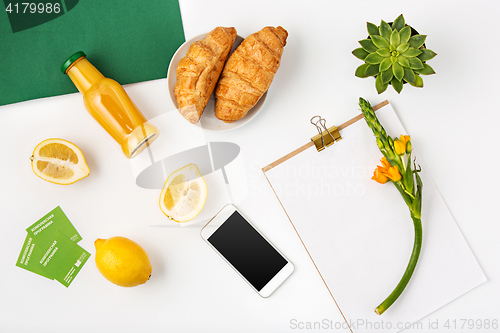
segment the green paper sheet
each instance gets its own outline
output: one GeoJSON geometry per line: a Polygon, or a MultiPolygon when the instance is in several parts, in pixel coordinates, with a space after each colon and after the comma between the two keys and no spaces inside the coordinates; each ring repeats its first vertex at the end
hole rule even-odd
{"type": "Polygon", "coordinates": [[[129,0],[125,1],[115,0],[98,1],[94,0],[84,0],[34,1],[37,5],[35,13],[31,13],[33,8],[25,2],[4,0],[0,5],[0,105],[4,105],[34,99],[76,92],[77,90],[68,76],[63,74],[60,69],[64,61],[77,51],[85,52],[89,61],[104,75],[124,84],[165,78],[170,60],[177,49],[185,40],[178,0],[129,0]],[[55,13],[55,8],[60,8],[59,13],[55,13]]]}

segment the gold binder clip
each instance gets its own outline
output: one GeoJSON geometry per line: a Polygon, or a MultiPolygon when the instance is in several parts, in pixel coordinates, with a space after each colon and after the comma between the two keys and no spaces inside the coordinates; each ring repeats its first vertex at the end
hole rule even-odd
{"type": "Polygon", "coordinates": [[[333,126],[329,128],[326,127],[326,120],[319,116],[315,116],[311,118],[311,123],[316,126],[319,134],[311,138],[315,145],[318,153],[327,147],[331,146],[334,142],[342,139],[342,138],[337,127],[333,126]],[[315,121],[314,120],[315,118],[319,118],[315,121]]]}

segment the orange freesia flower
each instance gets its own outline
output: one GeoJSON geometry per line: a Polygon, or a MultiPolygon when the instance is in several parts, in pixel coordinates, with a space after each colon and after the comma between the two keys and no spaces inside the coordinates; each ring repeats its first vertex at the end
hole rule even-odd
{"type": "Polygon", "coordinates": [[[395,182],[398,182],[401,178],[401,176],[397,167],[398,166],[391,166],[387,171],[387,172],[385,175],[390,179],[395,182]]]}
{"type": "Polygon", "coordinates": [[[397,167],[398,166],[391,166],[390,164],[384,156],[381,160],[383,166],[377,166],[377,168],[374,172],[372,179],[382,184],[387,182],[390,178],[393,182],[398,182],[401,178],[401,176],[397,167]]]}
{"type": "Polygon", "coordinates": [[[382,157],[380,161],[381,161],[382,164],[384,169],[388,169],[392,166],[391,165],[388,160],[387,160],[385,156],[383,157],[382,157]]]}
{"type": "Polygon", "coordinates": [[[396,140],[394,143],[395,150],[398,155],[402,155],[405,154],[406,150],[407,142],[410,141],[411,141],[410,136],[406,135],[401,135],[399,140],[396,140]]]}
{"type": "Polygon", "coordinates": [[[380,167],[379,165],[374,171],[373,177],[371,179],[376,181],[381,184],[383,184],[387,182],[388,180],[388,178],[379,170],[384,168],[380,167]]]}

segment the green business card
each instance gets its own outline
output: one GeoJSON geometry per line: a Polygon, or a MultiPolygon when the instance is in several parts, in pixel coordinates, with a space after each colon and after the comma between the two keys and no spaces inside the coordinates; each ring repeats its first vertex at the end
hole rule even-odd
{"type": "Polygon", "coordinates": [[[58,231],[43,248],[43,255],[36,263],[43,271],[65,286],[68,287],[79,272],[91,254],[82,248],[62,233],[58,231]]]}
{"type": "Polygon", "coordinates": [[[33,258],[41,258],[43,254],[42,251],[44,250],[34,242],[34,238],[28,235],[25,240],[22,250],[18,258],[16,265],[17,266],[32,272],[50,279],[54,279],[35,263],[37,259],[31,259],[33,258]]]}
{"type": "Polygon", "coordinates": [[[26,238],[16,264],[17,266],[47,278],[56,280],[68,287],[90,255],[89,253],[76,244],[82,238],[59,206],[50,212],[26,229],[28,234],[26,238]]]}
{"type": "Polygon", "coordinates": [[[28,233],[28,235],[34,238],[39,242],[52,237],[57,231],[60,231],[73,241],[78,243],[82,238],[59,206],[50,212],[26,229],[28,233]]]}

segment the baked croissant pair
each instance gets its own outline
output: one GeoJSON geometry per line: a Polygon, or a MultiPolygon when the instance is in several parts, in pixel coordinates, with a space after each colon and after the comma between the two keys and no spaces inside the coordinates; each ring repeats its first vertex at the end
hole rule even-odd
{"type": "Polygon", "coordinates": [[[267,27],[247,37],[233,53],[229,56],[230,51],[236,38],[236,32],[235,28],[218,27],[211,31],[203,40],[195,42],[190,46],[185,57],[180,60],[177,67],[177,79],[174,92],[181,115],[194,124],[198,122],[215,88],[216,101],[215,114],[217,118],[227,123],[231,123],[244,117],[268,89],[280,65],[281,58],[288,34],[286,30],[280,27],[267,27]]]}

